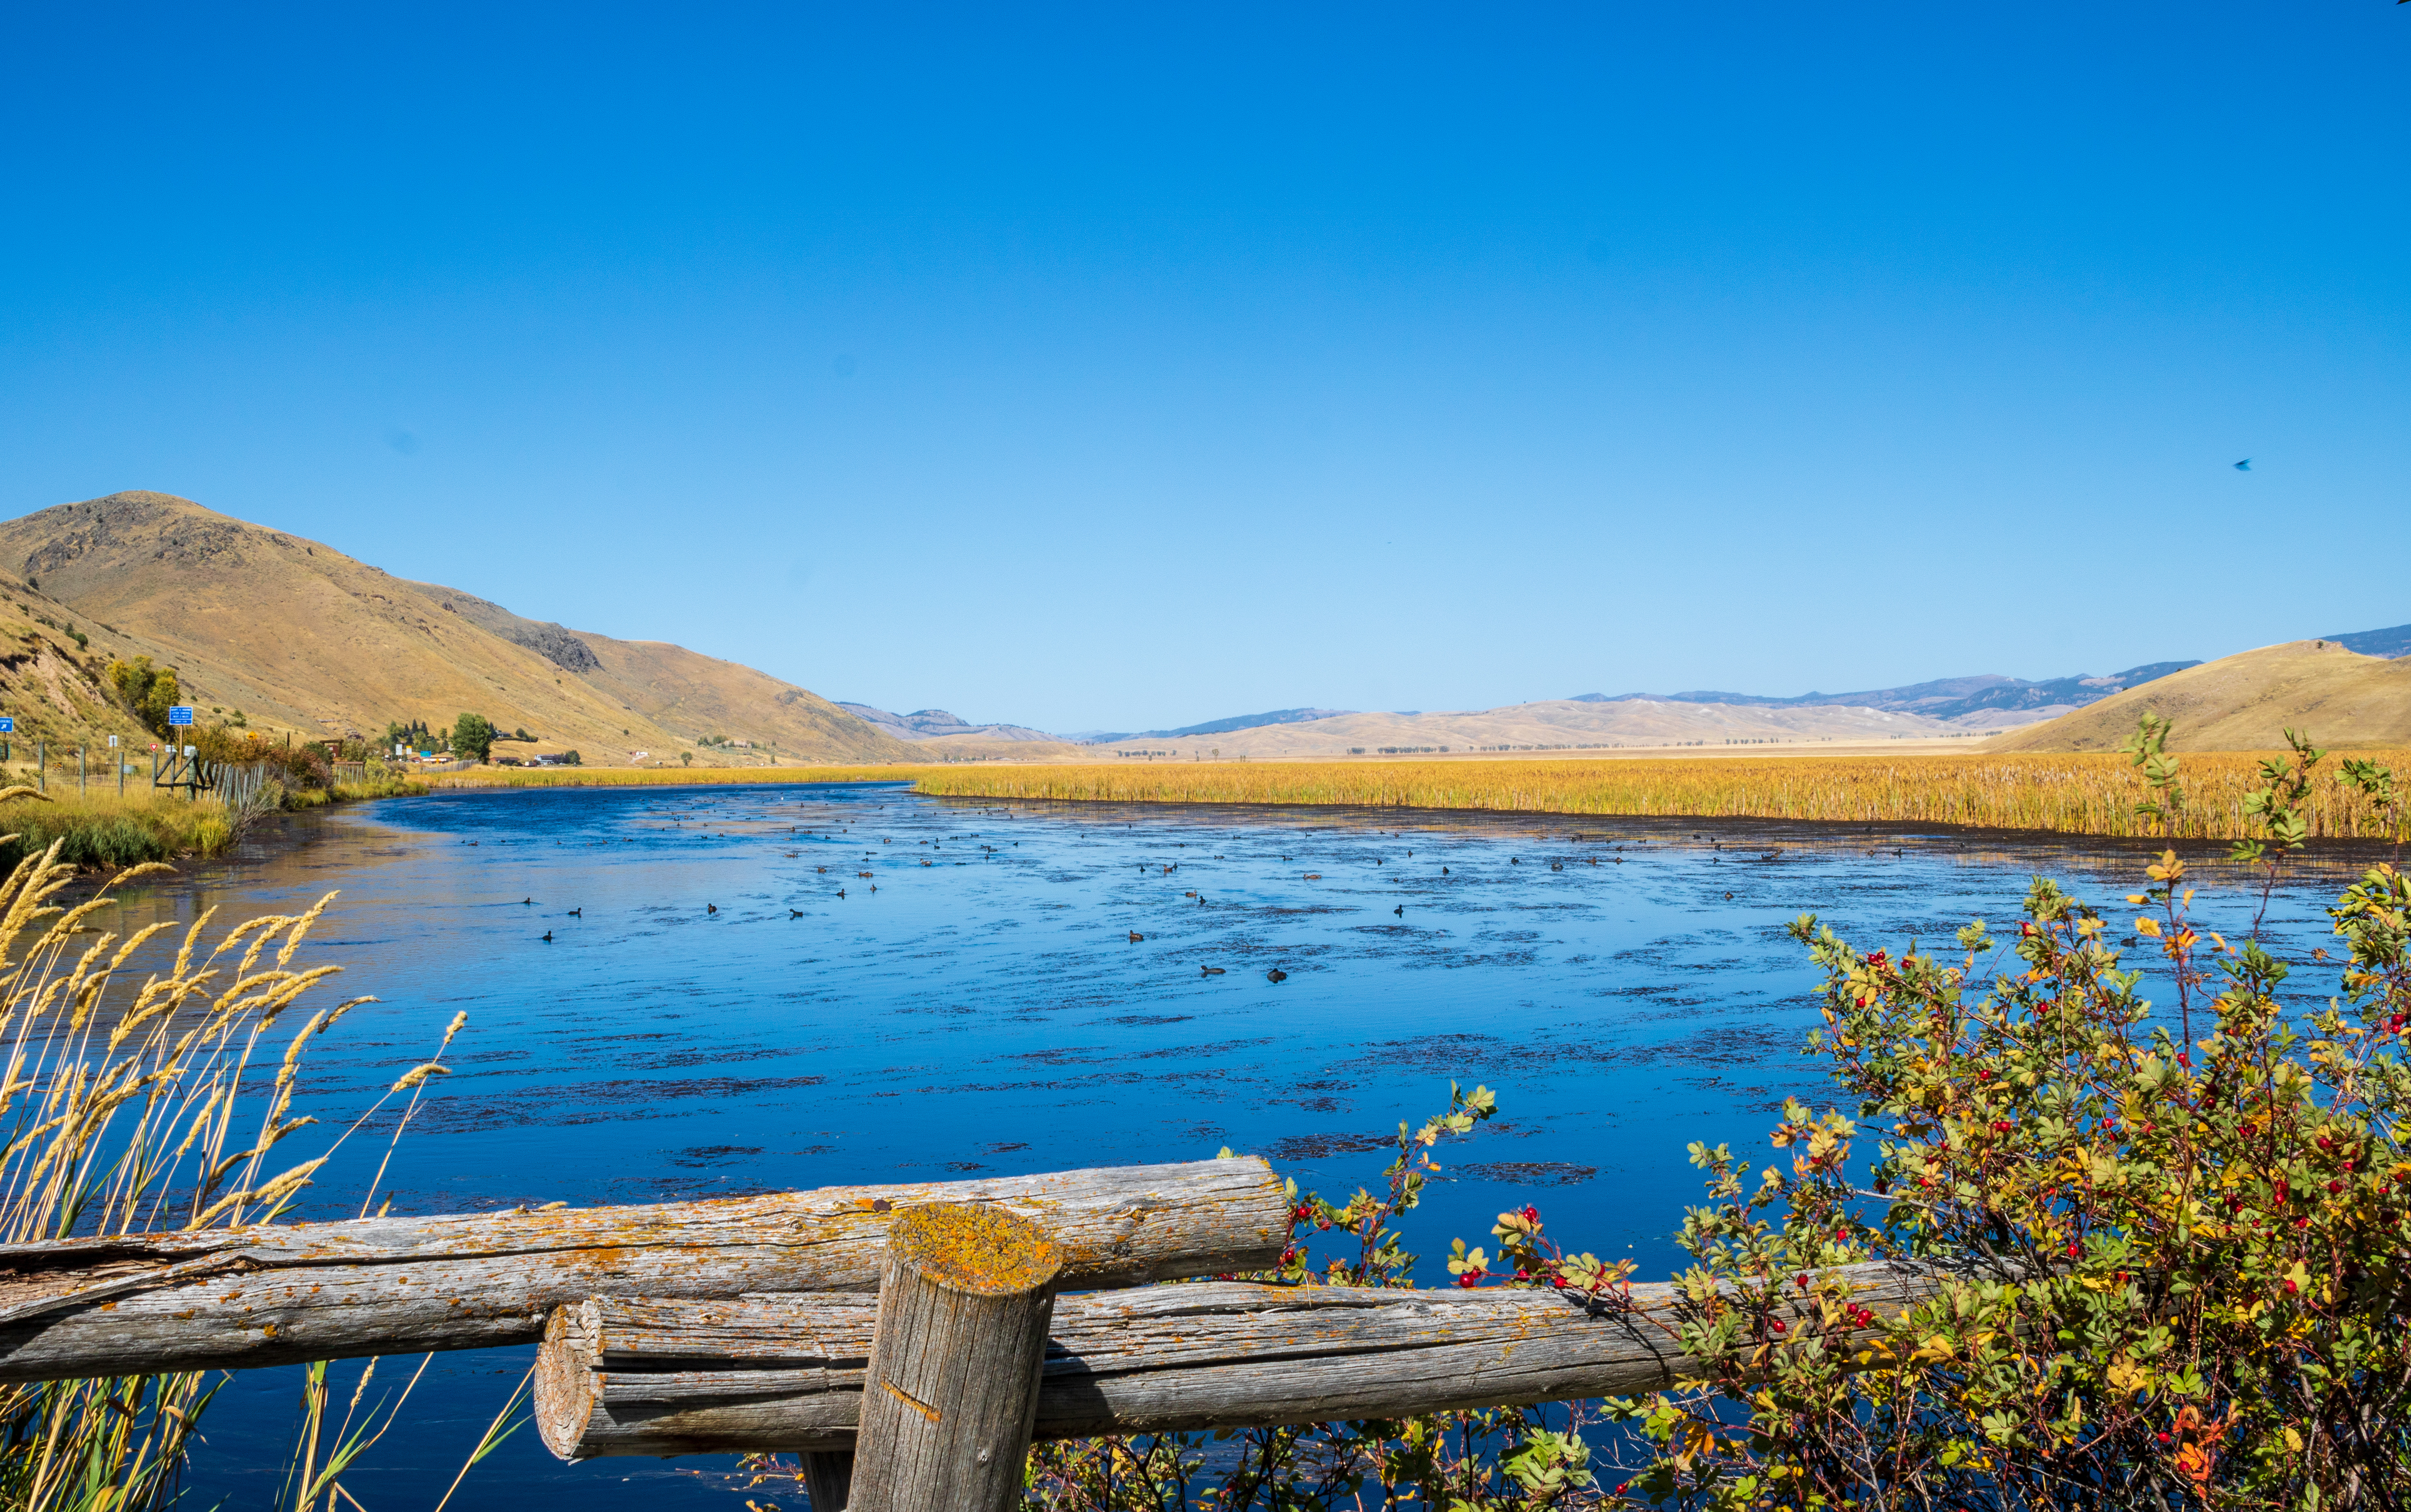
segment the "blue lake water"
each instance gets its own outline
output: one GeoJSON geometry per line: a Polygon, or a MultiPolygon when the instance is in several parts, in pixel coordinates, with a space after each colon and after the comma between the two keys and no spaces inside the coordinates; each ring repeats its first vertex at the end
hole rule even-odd
{"type": "MultiPolygon", "coordinates": [[[[470,1023],[375,1196],[403,1213],[655,1200],[831,1185],[1194,1158],[1230,1145],[1337,1198],[1378,1178],[1395,1126],[1441,1109],[1452,1079],[1497,1091],[1501,1115],[1439,1155],[1448,1170],[1405,1229],[1433,1285],[1452,1236],[1481,1243],[1501,1208],[1533,1202],[1569,1247],[1638,1258],[1645,1276],[1678,1266],[1669,1237],[1700,1188],[1684,1153],[1692,1139],[1755,1147],[1784,1096],[1823,1097],[1818,1065],[1800,1056],[1815,978],[1783,925],[1813,911],[1866,947],[1947,938],[1971,916],[2009,923],[2030,875],[2044,872],[2105,905],[2137,885],[2142,847],[1848,827],[1414,812],[970,804],[880,787],[529,791],[445,795],[299,819],[237,860],[125,900],[124,925],[218,907],[220,923],[342,893],[307,958],[346,965],[343,992],[378,996],[313,1053],[301,1104],[336,1127],[431,1051],[456,1010],[470,1023]]],[[[522,1348],[439,1357],[354,1482],[372,1510],[431,1506],[533,1355],[522,1348]]],[[[465,1482],[454,1506],[502,1507],[548,1494],[592,1506],[743,1505],[715,1476],[734,1461],[556,1463],[525,1430],[465,1482]]],[[[294,1372],[240,1374],[212,1407],[191,1491],[199,1505],[270,1503],[296,1417],[294,1372]]],[[[2358,857],[2331,855],[2277,893],[2268,932],[2298,960],[2326,930],[2320,909],[2358,857]]],[[[356,1212],[376,1162],[373,1146],[322,1171],[314,1213],[356,1212]]],[[[2246,925],[2258,900],[2212,889],[2199,905],[2216,928],[2246,925]]]]}

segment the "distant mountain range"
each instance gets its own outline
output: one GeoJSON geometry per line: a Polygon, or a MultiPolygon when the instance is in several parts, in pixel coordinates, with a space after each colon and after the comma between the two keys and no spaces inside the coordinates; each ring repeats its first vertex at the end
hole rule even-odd
{"type": "Polygon", "coordinates": [[[1229,718],[1175,729],[1125,733],[1095,733],[1079,737],[1087,745],[1103,745],[1141,739],[1176,738],[1219,734],[1237,730],[1302,722],[1342,716],[1356,711],[1326,708],[1291,708],[1260,714],[1229,718]]]}
{"type": "Polygon", "coordinates": [[[1913,714],[1951,722],[1998,725],[2000,713],[2016,714],[2029,720],[2051,718],[2200,663],[2187,661],[2146,664],[2105,676],[2081,675],[2035,682],[1994,674],[1954,677],[1895,688],[1828,694],[1818,692],[1781,697],[1703,691],[1662,694],[1580,695],[1575,702],[1673,702],[1770,707],[1848,706],[1913,714]]]}
{"type": "Polygon", "coordinates": [[[2411,624],[2387,629],[2322,637],[2328,641],[2338,644],[2361,655],[2391,659],[2411,655],[2411,624]]]}
{"type": "Polygon", "coordinates": [[[901,715],[859,703],[838,701],[836,706],[898,737],[917,742],[958,736],[973,736],[990,740],[1020,742],[1054,742],[1060,737],[1028,727],[1002,723],[972,724],[943,709],[924,709],[901,715]]]}
{"type": "MultiPolygon", "coordinates": [[[[1826,723],[1766,725],[1762,720],[1727,726],[1714,708],[1772,716],[1814,709],[1858,710],[1915,718],[1915,730],[1931,735],[2023,727],[2048,721],[2204,663],[2169,660],[2098,676],[2082,674],[2036,681],[1995,674],[1952,677],[1886,689],[1778,696],[1716,691],[1579,695],[1571,699],[1494,710],[1425,716],[1419,710],[1370,715],[1338,708],[1299,707],[1220,719],[1176,728],[1055,735],[1024,726],[1002,723],[973,725],[941,708],[899,715],[854,702],[837,705],[895,736],[916,742],[976,739],[1019,743],[1065,742],[1094,747],[1189,739],[1308,725],[1236,745],[1300,752],[1421,745],[1524,745],[1829,737],[1826,723]],[[1701,705],[1709,723],[1653,715],[1637,722],[1582,719],[1564,705],[1701,705]]],[[[2411,657],[2411,625],[2324,638],[2367,657],[2411,657]]],[[[1833,726],[1834,739],[1876,734],[1847,720],[1833,726]]],[[[1883,734],[1907,734],[1911,727],[1896,727],[1883,734]]]]}

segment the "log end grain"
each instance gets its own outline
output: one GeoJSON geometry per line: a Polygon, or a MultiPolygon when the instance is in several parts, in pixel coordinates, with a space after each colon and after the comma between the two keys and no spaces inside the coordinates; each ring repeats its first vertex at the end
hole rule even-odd
{"type": "Polygon", "coordinates": [[[592,1301],[558,1306],[547,1323],[544,1341],[538,1354],[533,1385],[533,1414],[539,1435],[546,1447],[564,1461],[577,1459],[596,1403],[601,1380],[595,1370],[596,1344],[600,1330],[597,1303],[592,1301]]]}
{"type": "Polygon", "coordinates": [[[889,1229],[889,1244],[925,1282],[973,1296],[1004,1296],[1030,1293],[1052,1281],[1064,1263],[1061,1251],[1044,1230],[1028,1219],[998,1207],[948,1204],[907,1211],[896,1219],[889,1229]]]}

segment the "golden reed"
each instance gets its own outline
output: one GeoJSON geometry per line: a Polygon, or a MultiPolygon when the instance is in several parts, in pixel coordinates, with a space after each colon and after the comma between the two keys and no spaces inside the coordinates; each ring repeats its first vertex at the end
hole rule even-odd
{"type": "MultiPolygon", "coordinates": [[[[2231,838],[2245,834],[2243,795],[2260,785],[2256,753],[2201,753],[2180,757],[2185,807],[2167,829],[2134,811],[2151,794],[2134,766],[2119,754],[2023,754],[1395,763],[1256,763],[970,766],[924,773],[916,791],[934,795],[986,798],[1224,804],[1371,806],[1609,816],[1717,817],[1954,825],[2099,836],[2231,838]]],[[[2337,780],[2338,756],[2323,761],[2308,812],[2315,836],[2396,838],[2403,821],[2337,780]]],[[[2355,751],[2354,756],[2380,761],[2411,778],[2411,751],[2355,751]]]]}

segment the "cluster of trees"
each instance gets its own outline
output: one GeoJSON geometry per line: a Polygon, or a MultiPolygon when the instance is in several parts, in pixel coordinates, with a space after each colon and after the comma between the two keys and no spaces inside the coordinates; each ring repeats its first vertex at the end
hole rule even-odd
{"type": "Polygon", "coordinates": [[[385,748],[389,750],[396,746],[404,746],[414,750],[439,749],[442,736],[431,732],[424,720],[415,720],[406,721],[390,721],[385,733],[385,748]]]}
{"type": "Polygon", "coordinates": [[[419,750],[447,750],[460,758],[480,761],[489,760],[492,744],[500,738],[533,742],[536,737],[521,729],[505,735],[482,715],[463,711],[450,727],[431,729],[424,720],[390,721],[385,734],[387,749],[397,744],[419,750]]]}
{"type": "Polygon", "coordinates": [[[148,655],[112,662],[106,673],[112,687],[130,710],[153,733],[165,737],[169,732],[168,710],[183,701],[176,668],[156,668],[148,655]]]}

